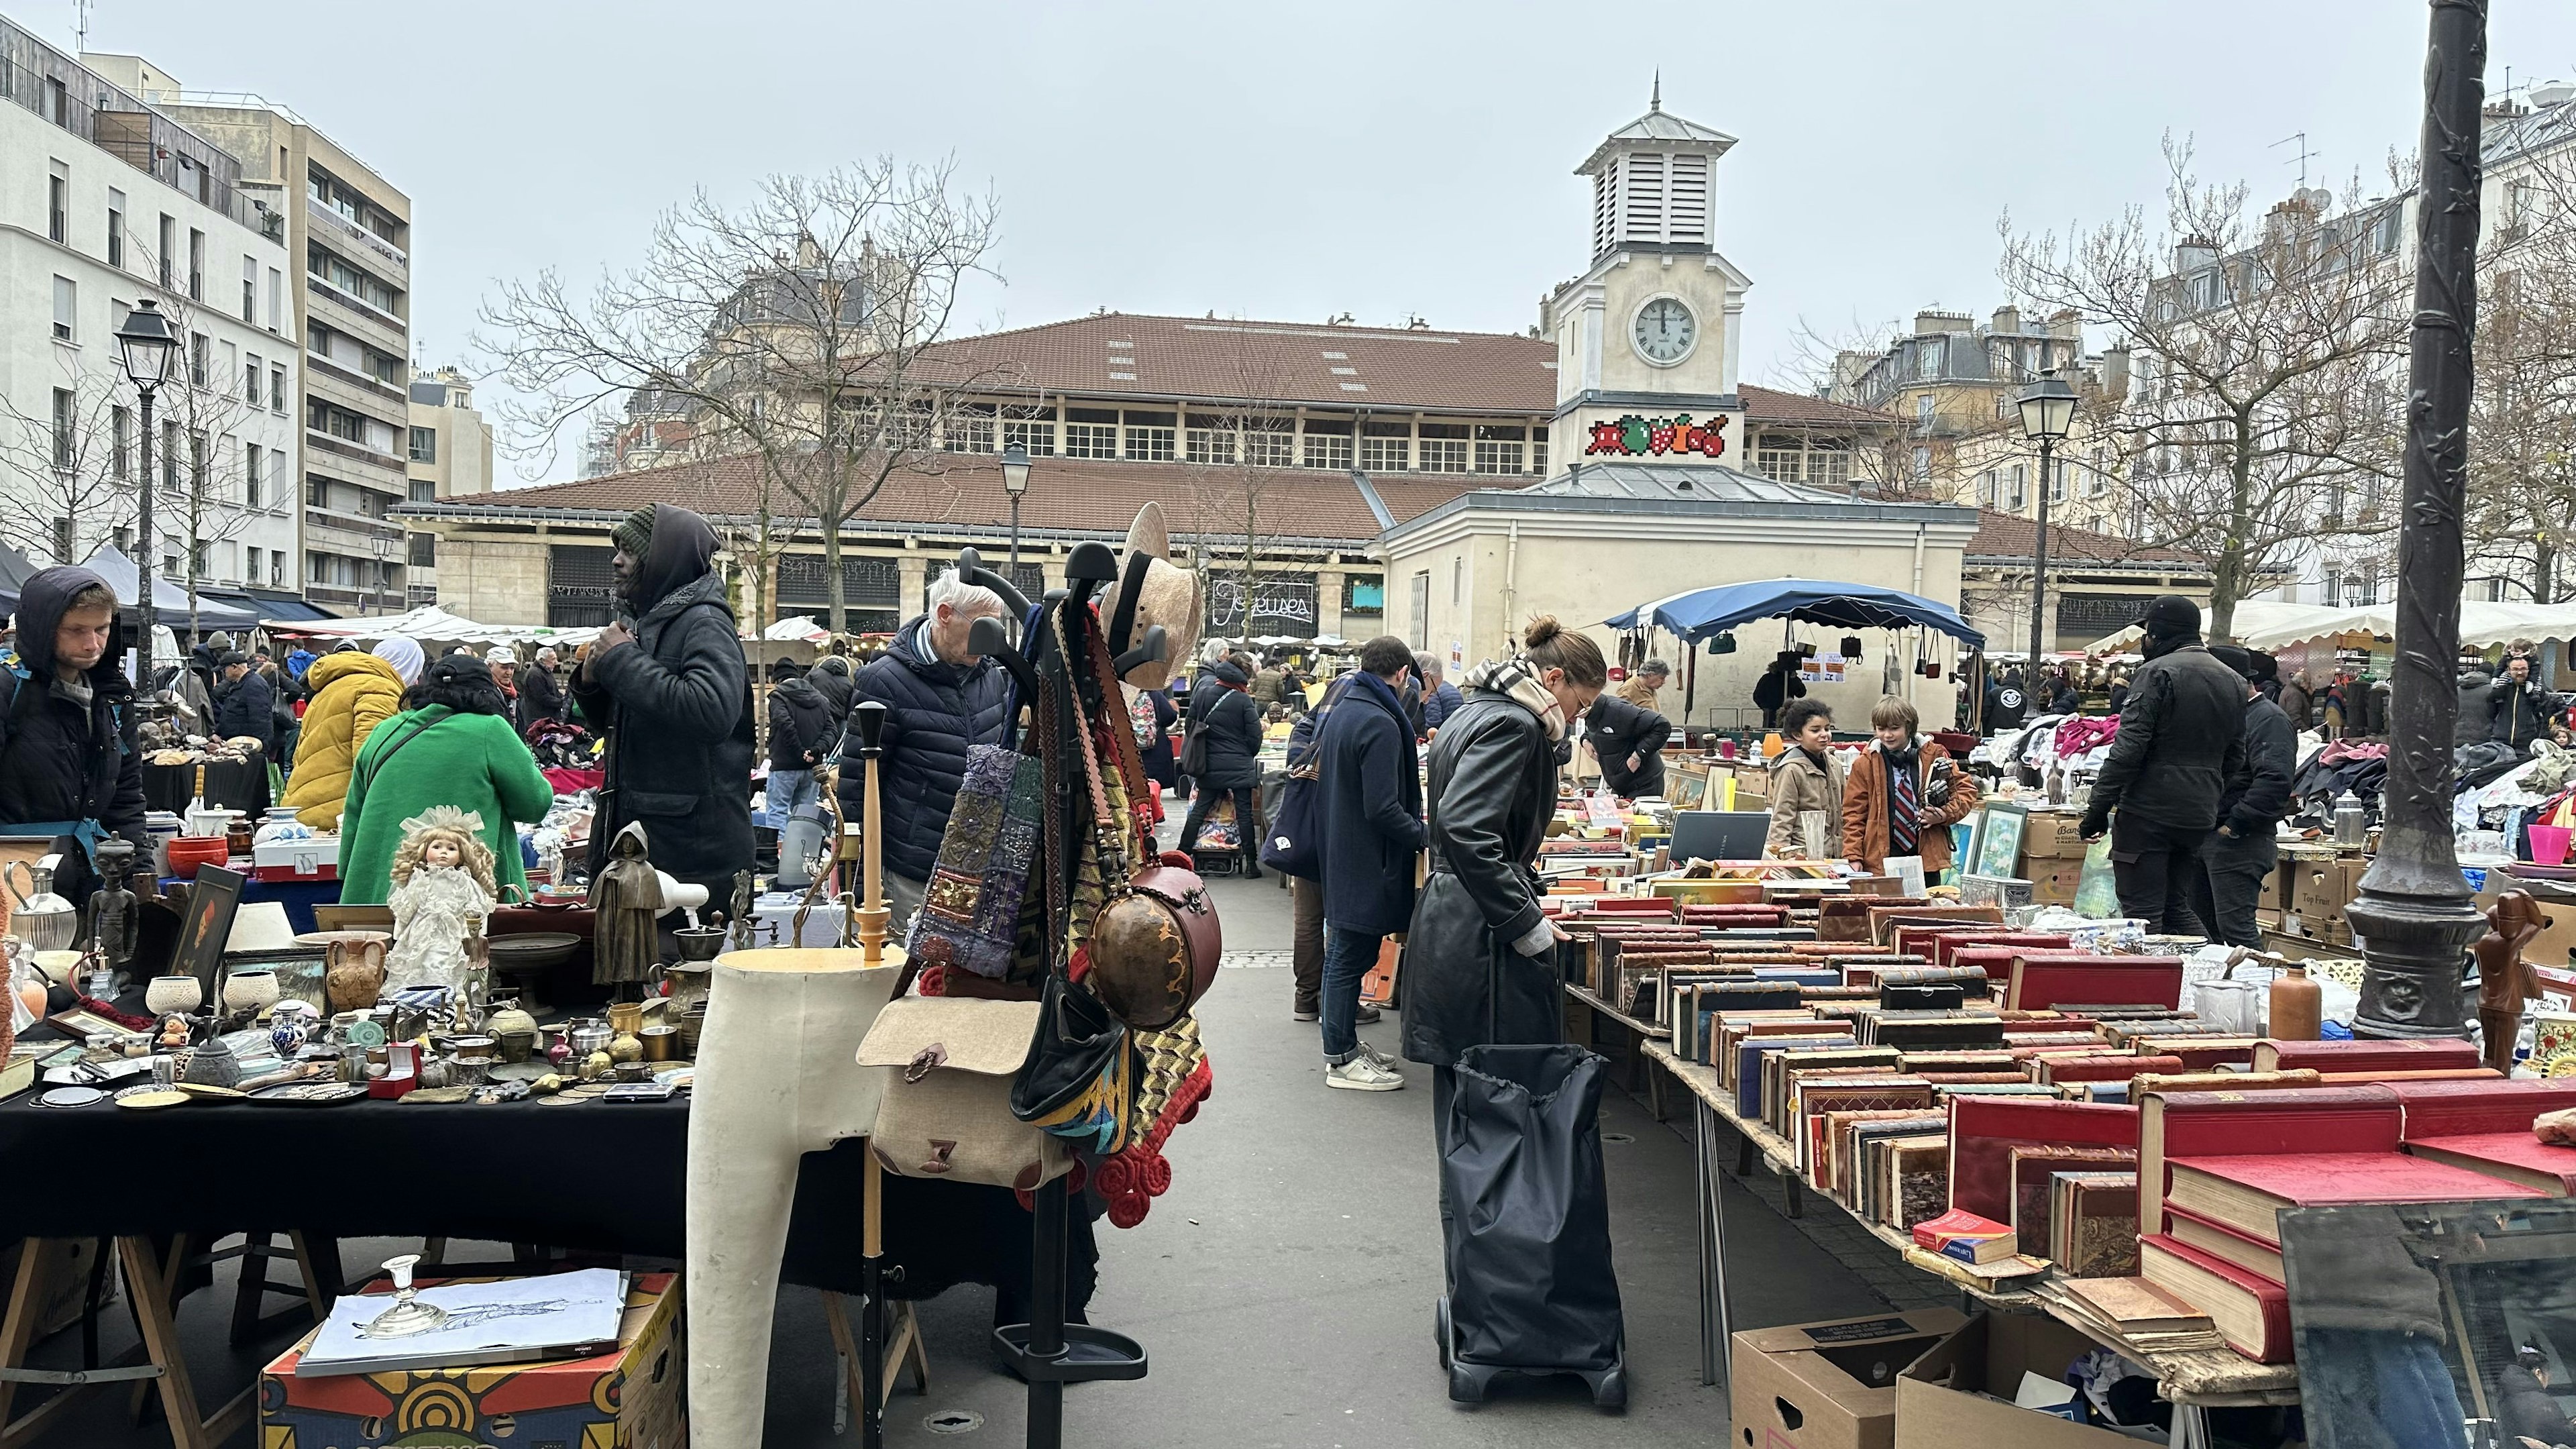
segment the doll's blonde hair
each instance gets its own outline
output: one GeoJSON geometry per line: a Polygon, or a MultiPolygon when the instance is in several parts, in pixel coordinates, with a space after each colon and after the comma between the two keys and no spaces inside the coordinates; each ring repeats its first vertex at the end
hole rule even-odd
{"type": "Polygon", "coordinates": [[[406,885],[423,859],[429,842],[445,838],[458,846],[460,867],[469,873],[487,897],[497,898],[494,852],[480,837],[482,822],[478,813],[442,804],[402,822],[403,839],[394,854],[389,875],[393,886],[406,885]]]}

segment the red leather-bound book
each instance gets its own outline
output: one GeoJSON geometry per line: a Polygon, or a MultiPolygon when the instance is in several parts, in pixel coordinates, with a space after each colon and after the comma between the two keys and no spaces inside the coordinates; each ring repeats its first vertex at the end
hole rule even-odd
{"type": "Polygon", "coordinates": [[[2257,1047],[2254,1066],[2258,1070],[2282,1070],[2312,1068],[2322,1072],[2409,1071],[2449,1068],[2475,1068],[2481,1064],[2477,1046],[2464,1038],[2425,1038],[2417,1039],[2358,1039],[2323,1041],[2268,1040],[2257,1047]]]}
{"type": "Polygon", "coordinates": [[[2146,1093],[2137,1105],[2141,1232],[2161,1232],[2168,1158],[2269,1154],[2397,1152],[2401,1140],[2402,1112],[2395,1091],[2379,1085],[2265,1090],[2146,1093]]]}
{"type": "Polygon", "coordinates": [[[2289,1362],[2294,1355],[2286,1291],[2281,1285],[2159,1233],[2141,1237],[2140,1274],[2149,1282],[2208,1314],[2220,1334],[2241,1354],[2262,1363],[2289,1362]]]}
{"type": "Polygon", "coordinates": [[[2400,1081],[2385,1084],[2400,1106],[2406,1138],[2454,1136],[2518,1130],[2528,1134],[2535,1119],[2547,1113],[2576,1107],[2576,1078],[2507,1080],[2400,1081]]]}
{"type": "Polygon", "coordinates": [[[2063,950],[2072,948],[2072,938],[2062,934],[2038,932],[1989,932],[1946,930],[1939,933],[1931,941],[1931,954],[1935,965],[1953,965],[1952,956],[1964,947],[2001,947],[2036,950],[2063,950]]]}
{"type": "Polygon", "coordinates": [[[2062,1005],[2152,1005],[2169,1009],[2179,1007],[2185,965],[2180,957],[2126,956],[2022,949],[2013,957],[2005,1006],[2010,1009],[2052,1009],[2062,1005]]]}
{"type": "Polygon", "coordinates": [[[2039,1080],[2052,1083],[2103,1081],[2126,1081],[2139,1074],[2177,1074],[2187,1070],[2183,1059],[2173,1055],[2145,1056],[2104,1054],[2079,1056],[2043,1056],[2038,1059],[2039,1080]]]}
{"type": "Polygon", "coordinates": [[[2488,1198],[2530,1198],[2544,1195],[2535,1189],[2399,1151],[2346,1153],[2250,1154],[2209,1157],[2166,1156],[2167,1195],[2174,1205],[2258,1239],[2278,1244],[2277,1212],[2286,1208],[2381,1203],[2447,1202],[2488,1198]]]}
{"type": "Polygon", "coordinates": [[[1950,1101],[1950,1206],[1998,1221],[2010,1222],[2013,1204],[2012,1148],[2016,1146],[2139,1146],[2139,1110],[2127,1104],[2077,1102],[2040,1097],[1956,1098],[1950,1101]]]}
{"type": "Polygon", "coordinates": [[[2552,1197],[2576,1197],[2576,1148],[2539,1142],[2527,1126],[2517,1131],[2419,1138],[2408,1136],[2405,1150],[2417,1157],[2467,1170],[2552,1197]]]}

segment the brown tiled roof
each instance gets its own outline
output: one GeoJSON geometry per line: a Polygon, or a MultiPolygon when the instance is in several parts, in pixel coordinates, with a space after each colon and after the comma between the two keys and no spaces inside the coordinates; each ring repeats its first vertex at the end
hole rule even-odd
{"type": "MultiPolygon", "coordinates": [[[[2165,548],[2150,547],[2116,536],[2053,522],[2048,535],[2052,563],[2060,560],[2101,564],[2201,566],[2204,561],[2192,555],[2165,548]]],[[[1979,508],[1979,527],[1964,551],[1967,559],[2028,557],[2035,551],[2036,521],[2028,517],[1979,508]]]]}
{"type": "Polygon", "coordinates": [[[1746,385],[1738,388],[1750,422],[1794,424],[1893,425],[1900,421],[1892,413],[1861,408],[1812,396],[1746,385]]]}
{"type": "MultiPolygon", "coordinates": [[[[1021,509],[1027,529],[1121,536],[1144,501],[1161,501],[1175,535],[1184,538],[1200,530],[1240,535],[1244,516],[1241,470],[1172,463],[1044,458],[1036,460],[1021,509]]],[[[673,503],[713,515],[753,516],[759,512],[757,467],[749,456],[735,456],[447,500],[454,509],[513,509],[621,512],[656,502],[673,503]]],[[[1009,502],[993,455],[940,455],[935,476],[899,470],[858,516],[863,523],[987,528],[1008,522],[1009,502]]],[[[1377,518],[1346,471],[1257,469],[1262,529],[1274,537],[1351,542],[1372,539],[1381,531],[1377,518]]],[[[1472,475],[1392,475],[1371,480],[1395,521],[1405,521],[1471,489],[1530,481],[1472,475]]],[[[803,512],[783,490],[773,494],[768,511],[780,517],[803,512]]]]}

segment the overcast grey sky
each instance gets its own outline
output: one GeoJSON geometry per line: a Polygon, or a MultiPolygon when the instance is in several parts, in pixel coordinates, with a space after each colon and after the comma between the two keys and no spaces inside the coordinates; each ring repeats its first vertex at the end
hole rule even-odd
{"type": "MultiPolygon", "coordinates": [[[[413,198],[413,326],[427,364],[460,359],[490,280],[553,265],[579,275],[634,259],[654,214],[698,188],[740,197],[761,173],[821,171],[854,156],[957,157],[961,174],[996,191],[1004,220],[996,284],[975,300],[979,324],[1027,325],[1108,308],[1317,321],[1343,310],[1382,325],[1418,312],[1438,328],[1521,331],[1535,321],[1539,294],[1585,266],[1587,195],[1572,171],[1602,135],[1645,109],[1651,73],[1661,67],[1665,108],[1741,138],[1720,168],[1719,247],[1754,279],[1743,358],[1747,381],[1786,382],[1801,319],[1831,332],[1938,304],[1982,313],[1995,304],[1996,218],[2008,207],[2028,226],[2091,222],[2160,197],[2164,132],[2195,137],[2203,175],[2285,195],[2298,172],[2280,138],[2306,131],[2312,177],[2381,189],[2389,148],[2415,146],[2427,12],[2422,0],[1851,1],[1839,4],[1013,3],[888,5],[837,0],[359,3],[98,0],[90,47],[142,53],[192,89],[256,91],[298,110],[413,198]]],[[[2576,76],[2576,3],[2494,0],[2489,85],[2576,76]]],[[[72,0],[0,0],[0,10],[68,47],[72,0]]]]}

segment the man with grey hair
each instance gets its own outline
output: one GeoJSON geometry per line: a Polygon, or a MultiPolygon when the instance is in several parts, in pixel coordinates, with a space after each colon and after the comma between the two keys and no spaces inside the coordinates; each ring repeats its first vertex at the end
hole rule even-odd
{"type": "Polygon", "coordinates": [[[520,685],[520,716],[518,722],[522,732],[539,721],[561,720],[564,710],[564,695],[556,671],[559,656],[552,647],[542,647],[537,652],[520,685]]]}
{"type": "Polygon", "coordinates": [[[1425,735],[1439,727],[1448,714],[1463,704],[1463,697],[1455,685],[1446,681],[1444,671],[1438,658],[1429,652],[1417,652],[1414,656],[1415,667],[1423,690],[1421,713],[1425,735]]]}
{"type": "MultiPolygon", "coordinates": [[[[1012,680],[996,662],[972,652],[967,637],[978,618],[1006,616],[1005,604],[993,591],[966,582],[952,568],[941,573],[928,590],[928,610],[905,624],[883,654],[857,672],[853,703],[875,701],[888,706],[881,738],[880,794],[885,836],[882,843],[883,883],[895,930],[904,928],[921,903],[972,747],[1000,743],[1015,699],[1012,680]]],[[[858,735],[854,724],[843,737],[839,794],[846,821],[863,819],[865,774],[857,767],[858,735]]]]}

